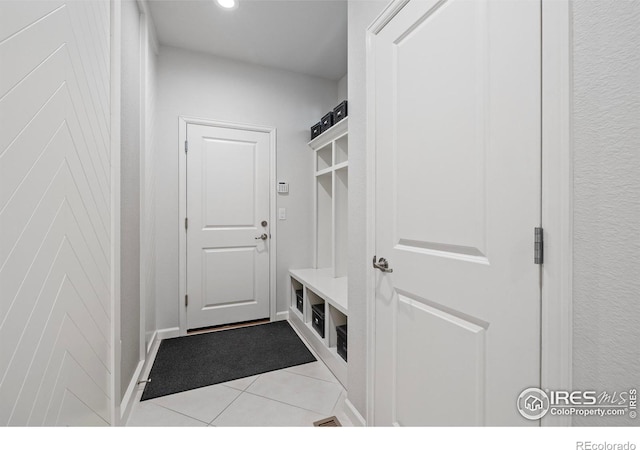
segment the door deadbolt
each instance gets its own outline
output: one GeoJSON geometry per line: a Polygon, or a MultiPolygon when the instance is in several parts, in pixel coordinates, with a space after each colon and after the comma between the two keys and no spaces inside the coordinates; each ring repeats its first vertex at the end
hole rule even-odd
{"type": "Polygon", "coordinates": [[[268,224],[269,223],[265,220],[264,219],[261,223],[262,228],[263,227],[266,227],[268,224]]]}

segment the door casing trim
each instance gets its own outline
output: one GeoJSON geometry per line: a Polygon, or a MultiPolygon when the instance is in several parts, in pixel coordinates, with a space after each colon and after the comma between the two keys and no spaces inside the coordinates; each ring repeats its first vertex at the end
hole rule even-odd
{"type": "Polygon", "coordinates": [[[177,300],[179,307],[179,336],[187,335],[187,311],[184,300],[187,293],[186,262],[186,231],[184,225],[184,220],[186,216],[186,185],[187,181],[186,168],[186,154],[184,150],[184,144],[187,137],[187,125],[201,125],[265,133],[269,134],[270,140],[270,170],[269,178],[270,182],[269,195],[270,200],[269,213],[271,244],[269,264],[269,308],[271,321],[276,321],[276,288],[277,260],[276,256],[277,246],[276,197],[276,170],[277,138],[276,128],[249,124],[234,123],[187,116],[179,116],[179,138],[177,143],[179,164],[179,212],[177,220],[179,239],[179,295],[177,300]]]}
{"type": "Polygon", "coordinates": [[[110,362],[111,366],[110,383],[110,397],[109,402],[111,426],[121,426],[121,326],[120,265],[120,209],[121,205],[120,196],[121,104],[121,0],[114,0],[109,3],[110,15],[110,161],[110,181],[111,185],[110,200],[111,213],[110,224],[111,239],[110,244],[110,313],[111,317],[110,330],[110,362]]]}
{"type": "MultiPolygon", "coordinates": [[[[545,263],[542,267],[541,312],[541,388],[572,390],[572,322],[573,188],[573,158],[571,128],[572,71],[571,49],[571,0],[541,0],[542,72],[542,122],[542,188],[541,225],[544,229],[545,241],[545,263]]],[[[366,244],[369,258],[376,254],[375,241],[375,85],[373,50],[375,36],[406,6],[409,0],[393,0],[381,13],[368,28],[366,34],[366,118],[367,122],[366,149],[366,224],[366,244]]],[[[375,341],[375,271],[370,269],[367,274],[366,304],[367,338],[366,389],[367,404],[365,414],[367,425],[374,425],[375,341]]],[[[541,426],[571,426],[571,417],[546,417],[541,420],[541,426]]]]}

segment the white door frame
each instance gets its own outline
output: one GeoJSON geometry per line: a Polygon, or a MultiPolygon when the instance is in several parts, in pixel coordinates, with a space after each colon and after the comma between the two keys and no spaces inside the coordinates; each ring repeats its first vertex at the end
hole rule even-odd
{"type": "MultiPolygon", "coordinates": [[[[570,390],[572,385],[572,263],[573,223],[572,218],[573,160],[571,130],[571,0],[541,0],[542,24],[542,211],[541,223],[544,230],[545,245],[544,252],[545,264],[541,267],[542,283],[541,298],[541,388],[570,390]]],[[[367,105],[367,168],[366,237],[368,254],[372,257],[375,253],[375,103],[368,100],[373,98],[375,82],[373,55],[373,39],[392,18],[407,4],[410,0],[393,0],[367,29],[366,43],[367,105]]],[[[373,424],[374,413],[375,301],[375,272],[370,269],[367,273],[367,376],[367,407],[366,414],[367,424],[373,424]]],[[[571,417],[552,417],[548,415],[540,423],[544,426],[571,426],[571,417]]],[[[532,260],[533,265],[533,230],[531,230],[532,260]]]]}
{"type": "Polygon", "coordinates": [[[185,229],[187,181],[186,174],[186,160],[185,145],[188,124],[201,125],[266,133],[270,134],[270,182],[269,229],[271,234],[269,279],[270,284],[269,301],[270,321],[276,321],[276,255],[277,249],[276,196],[276,128],[246,124],[232,123],[192,117],[179,116],[179,139],[178,143],[179,163],[179,213],[178,218],[179,240],[179,332],[181,337],[187,334],[187,312],[184,299],[187,293],[186,254],[187,243],[186,238],[187,233],[185,229]]]}
{"type": "Polygon", "coordinates": [[[110,173],[111,193],[110,198],[111,216],[110,231],[111,235],[110,246],[111,331],[110,354],[111,375],[110,384],[110,406],[111,426],[121,426],[121,340],[121,328],[120,320],[121,312],[120,279],[120,172],[120,156],[121,147],[120,143],[121,115],[121,0],[112,0],[110,4],[110,129],[110,153],[111,169],[110,173]]]}

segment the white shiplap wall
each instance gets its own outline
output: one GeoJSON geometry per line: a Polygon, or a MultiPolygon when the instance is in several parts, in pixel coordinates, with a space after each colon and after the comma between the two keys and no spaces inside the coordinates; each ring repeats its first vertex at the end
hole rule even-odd
{"type": "Polygon", "coordinates": [[[110,13],[108,1],[45,1],[4,1],[0,2],[0,425],[107,425],[110,421],[110,323],[110,222],[110,13]]]}

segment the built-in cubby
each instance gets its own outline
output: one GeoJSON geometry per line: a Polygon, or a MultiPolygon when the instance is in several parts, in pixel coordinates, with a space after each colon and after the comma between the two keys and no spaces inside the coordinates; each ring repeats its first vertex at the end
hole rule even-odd
{"type": "Polygon", "coordinates": [[[336,308],[330,305],[329,304],[329,309],[326,315],[326,319],[328,322],[327,339],[328,337],[328,346],[331,352],[337,354],[336,348],[337,346],[337,332],[336,327],[347,324],[347,316],[336,308]]]}
{"type": "Polygon", "coordinates": [[[334,197],[333,201],[334,207],[333,216],[334,222],[333,226],[334,240],[334,265],[334,277],[347,277],[348,255],[348,168],[344,167],[334,172],[334,197]]]}
{"type": "Polygon", "coordinates": [[[315,231],[314,235],[315,263],[315,269],[332,268],[334,278],[347,276],[347,269],[348,191],[348,138],[347,129],[348,119],[346,118],[308,144],[316,154],[315,181],[315,231]]]}
{"type": "Polygon", "coordinates": [[[291,310],[293,314],[297,314],[301,320],[304,316],[305,292],[304,285],[298,281],[292,278],[291,283],[291,310]],[[299,306],[299,297],[302,296],[302,310],[300,310],[299,306]]]}
{"type": "Polygon", "coordinates": [[[348,137],[349,136],[345,135],[335,140],[335,164],[337,165],[348,162],[348,137]]]}
{"type": "Polygon", "coordinates": [[[333,166],[333,155],[331,142],[316,151],[316,172],[320,172],[325,170],[333,166]]]}
{"type": "MultiPolygon", "coordinates": [[[[348,118],[342,120],[313,140],[308,145],[314,153],[314,208],[315,213],[313,238],[314,242],[314,267],[290,270],[291,294],[290,321],[305,338],[341,383],[346,387],[347,381],[347,360],[338,353],[338,336],[337,327],[347,325],[348,321],[347,279],[348,249],[348,118]],[[314,327],[314,305],[323,305],[323,327],[321,331],[314,327]],[[303,289],[303,314],[297,308],[296,292],[303,289]]],[[[316,316],[320,311],[316,307],[316,316]]]]}
{"type": "Polygon", "coordinates": [[[347,277],[334,278],[330,269],[311,269],[290,269],[290,275],[292,296],[295,296],[295,291],[301,284],[303,288],[304,314],[300,314],[293,302],[290,308],[289,321],[307,341],[317,354],[345,387],[347,386],[347,362],[337,353],[337,334],[336,327],[347,324],[348,319],[347,284],[347,277]],[[324,305],[324,337],[314,327],[314,318],[313,309],[314,305],[324,305]]]}
{"type": "Polygon", "coordinates": [[[312,290],[308,290],[308,309],[309,313],[305,321],[313,332],[317,335],[318,338],[324,341],[327,337],[326,328],[326,313],[327,309],[325,300],[316,294],[312,290]]]}
{"type": "Polygon", "coordinates": [[[332,213],[334,196],[333,195],[333,186],[332,173],[330,172],[316,177],[316,233],[315,238],[316,268],[329,268],[333,266],[333,232],[332,213]]]}

